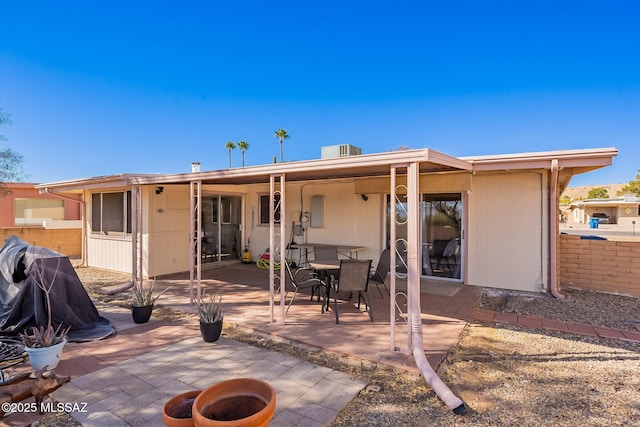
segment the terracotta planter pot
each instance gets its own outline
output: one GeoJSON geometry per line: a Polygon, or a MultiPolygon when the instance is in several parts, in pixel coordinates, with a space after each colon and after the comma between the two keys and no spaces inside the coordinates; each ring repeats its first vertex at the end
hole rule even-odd
{"type": "Polygon", "coordinates": [[[138,324],[147,323],[150,319],[153,309],[153,305],[146,306],[131,306],[131,310],[132,316],[134,323],[138,324]]]}
{"type": "Polygon", "coordinates": [[[193,419],[196,427],[257,427],[268,426],[274,414],[276,403],[276,397],[275,390],[268,384],[261,380],[246,378],[239,378],[220,382],[202,391],[193,404],[193,419]]]}
{"type": "Polygon", "coordinates": [[[167,401],[163,407],[162,414],[164,423],[168,427],[194,427],[194,422],[192,416],[192,409],[195,399],[201,392],[201,390],[195,390],[187,392],[175,396],[167,401]]]}
{"type": "Polygon", "coordinates": [[[24,347],[29,357],[29,361],[33,369],[37,371],[45,368],[49,369],[53,369],[57,367],[61,359],[63,349],[67,342],[66,340],[65,340],[57,344],[49,347],[36,348],[24,347]]]}
{"type": "Polygon", "coordinates": [[[211,323],[206,323],[201,321],[200,326],[201,336],[205,342],[214,342],[218,340],[221,334],[222,328],[222,321],[211,323]]]}

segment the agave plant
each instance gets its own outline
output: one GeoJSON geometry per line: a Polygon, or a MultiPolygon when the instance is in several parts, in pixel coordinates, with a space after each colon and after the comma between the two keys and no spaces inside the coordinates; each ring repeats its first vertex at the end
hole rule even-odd
{"type": "Polygon", "coordinates": [[[155,286],[155,276],[153,281],[149,287],[145,289],[142,283],[134,282],[133,291],[132,306],[138,307],[149,306],[154,304],[157,299],[167,291],[169,290],[169,286],[161,292],[155,295],[153,294],[155,286]]]}
{"type": "Polygon", "coordinates": [[[34,348],[44,348],[53,346],[62,342],[66,339],[70,327],[63,328],[61,323],[55,330],[52,325],[36,327],[35,326],[30,328],[32,332],[25,331],[19,334],[21,340],[25,347],[34,348]]]}
{"type": "Polygon", "coordinates": [[[215,295],[210,295],[208,299],[205,301],[206,293],[205,291],[200,299],[198,303],[198,311],[199,317],[201,322],[206,323],[214,323],[218,321],[222,321],[224,316],[222,298],[219,292],[215,295]]]}

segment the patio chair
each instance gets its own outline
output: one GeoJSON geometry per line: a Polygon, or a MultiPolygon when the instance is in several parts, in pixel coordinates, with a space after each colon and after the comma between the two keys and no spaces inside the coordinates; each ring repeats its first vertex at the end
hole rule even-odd
{"type": "Polygon", "coordinates": [[[446,263],[449,271],[453,271],[452,270],[451,264],[450,259],[455,267],[458,262],[458,257],[460,248],[460,244],[459,239],[451,239],[447,244],[443,251],[443,259],[446,263]]]}
{"type": "Polygon", "coordinates": [[[365,304],[365,309],[368,309],[368,313],[371,321],[373,322],[373,317],[370,294],[369,295],[368,286],[371,264],[371,260],[344,259],[340,261],[340,266],[339,281],[331,274],[329,285],[334,294],[334,308],[336,319],[336,324],[339,324],[339,317],[337,299],[337,292],[347,292],[351,295],[358,294],[358,309],[363,298],[362,293],[366,291],[367,297],[365,304]]]}
{"type": "Polygon", "coordinates": [[[314,260],[338,260],[338,250],[337,246],[329,245],[325,245],[321,246],[314,246],[314,260]]]}
{"type": "Polygon", "coordinates": [[[437,240],[439,239],[433,241],[431,247],[429,255],[432,264],[435,260],[435,268],[431,264],[432,271],[439,271],[443,268],[442,263],[444,259],[443,257],[443,253],[445,249],[449,242],[449,240],[437,240]]]}
{"type": "Polygon", "coordinates": [[[384,249],[381,254],[377,265],[375,270],[371,271],[369,279],[369,283],[376,285],[381,297],[384,297],[380,289],[380,284],[384,287],[388,295],[391,295],[386,285],[385,280],[389,272],[390,266],[390,253],[389,249],[384,249]]]}
{"type": "MultiPolygon", "coordinates": [[[[294,289],[294,294],[288,304],[286,312],[287,314],[298,292],[302,289],[311,289],[311,299],[312,301],[314,296],[316,293],[319,302],[321,289],[326,286],[324,282],[318,278],[317,274],[312,270],[308,268],[299,268],[294,271],[293,272],[288,262],[284,263],[290,282],[294,289]]],[[[285,298],[288,293],[290,291],[286,291],[285,298]]],[[[323,302],[323,309],[324,307],[324,300],[323,302]]]]}

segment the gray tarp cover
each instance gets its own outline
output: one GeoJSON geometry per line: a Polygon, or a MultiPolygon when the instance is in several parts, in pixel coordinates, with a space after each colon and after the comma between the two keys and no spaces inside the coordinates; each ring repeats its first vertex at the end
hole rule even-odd
{"type": "Polygon", "coordinates": [[[93,341],[104,338],[116,332],[110,321],[100,315],[84,288],[68,258],[62,254],[46,248],[31,245],[15,236],[8,236],[0,250],[0,335],[13,336],[31,326],[46,326],[48,321],[46,298],[46,294],[37,283],[44,283],[51,286],[50,298],[52,322],[55,328],[60,324],[71,327],[67,339],[73,342],[93,341]]]}

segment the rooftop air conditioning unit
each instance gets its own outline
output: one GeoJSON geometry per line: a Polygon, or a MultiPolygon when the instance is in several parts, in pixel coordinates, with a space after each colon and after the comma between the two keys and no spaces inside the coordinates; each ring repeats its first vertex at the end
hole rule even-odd
{"type": "Polygon", "coordinates": [[[326,146],[321,148],[321,158],[325,159],[326,158],[346,157],[356,155],[360,155],[362,151],[360,148],[349,144],[340,144],[342,145],[326,146]]]}

